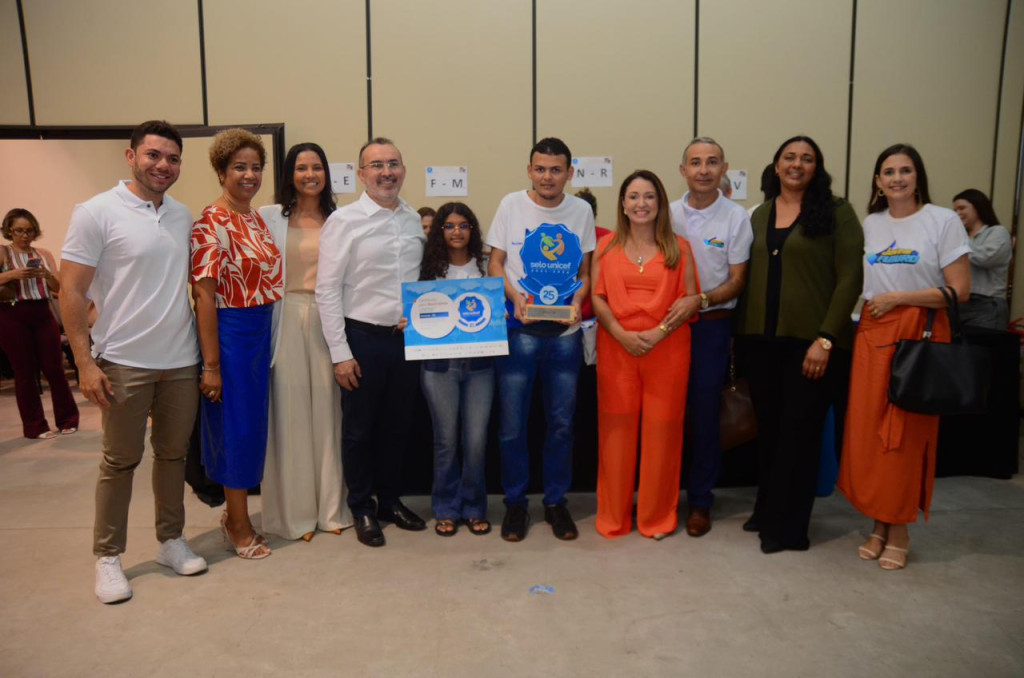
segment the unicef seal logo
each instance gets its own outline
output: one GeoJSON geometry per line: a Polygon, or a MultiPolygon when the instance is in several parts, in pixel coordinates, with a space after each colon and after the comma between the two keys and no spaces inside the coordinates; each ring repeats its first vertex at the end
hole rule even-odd
{"type": "Polygon", "coordinates": [[[456,298],[454,302],[456,310],[456,326],[465,332],[474,333],[479,331],[488,325],[491,317],[490,306],[487,299],[483,295],[473,292],[468,292],[456,298]]]}
{"type": "Polygon", "coordinates": [[[525,275],[519,282],[523,289],[544,305],[555,305],[561,301],[565,303],[582,285],[576,278],[583,258],[583,254],[578,236],[570,231],[564,224],[544,224],[532,231],[527,230],[520,253],[525,275]]]}

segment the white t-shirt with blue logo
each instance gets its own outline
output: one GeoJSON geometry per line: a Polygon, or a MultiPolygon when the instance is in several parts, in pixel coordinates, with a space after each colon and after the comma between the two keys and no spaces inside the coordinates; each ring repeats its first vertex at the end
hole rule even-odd
{"type": "MultiPolygon", "coordinates": [[[[530,198],[526,190],[510,193],[503,198],[497,210],[486,238],[486,244],[504,251],[506,255],[504,268],[506,277],[519,292],[528,293],[519,281],[525,277],[525,266],[521,256],[528,231],[534,231],[544,224],[565,227],[576,242],[566,244],[565,251],[579,250],[585,255],[596,248],[596,235],[593,211],[588,203],[577,197],[566,194],[559,206],[548,208],[538,205],[530,198]]],[[[554,258],[551,265],[557,265],[560,248],[553,251],[549,258],[554,258]]],[[[567,273],[568,280],[574,280],[578,274],[578,270],[567,273]]],[[[544,300],[544,304],[559,300],[544,300]]],[[[564,234],[554,236],[564,239],[564,234]]],[[[569,329],[574,332],[578,325],[569,329]]]]}
{"type": "Polygon", "coordinates": [[[942,269],[970,252],[968,237],[960,219],[954,211],[928,203],[913,215],[902,218],[892,218],[887,211],[869,215],[863,222],[865,242],[863,297],[868,300],[879,294],[896,291],[914,291],[946,285],[942,269]]]}

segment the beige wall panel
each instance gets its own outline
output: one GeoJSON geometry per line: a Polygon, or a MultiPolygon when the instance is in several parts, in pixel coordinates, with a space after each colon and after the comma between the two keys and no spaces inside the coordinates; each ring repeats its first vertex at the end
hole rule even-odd
{"type": "Polygon", "coordinates": [[[3,94],[0,98],[0,124],[28,125],[30,122],[20,28],[19,27],[16,0],[0,0],[0,90],[3,94]]]}
{"type": "Polygon", "coordinates": [[[723,144],[731,169],[748,171],[748,199],[739,203],[749,207],[761,203],[760,176],[782,141],[797,134],[809,135],[821,146],[826,168],[833,178],[833,191],[841,195],[844,190],[852,4],[845,0],[718,0],[701,4],[700,27],[699,134],[713,137],[723,144]]]}
{"type": "Polygon", "coordinates": [[[168,2],[164,0],[88,0],[23,0],[32,74],[37,124],[44,125],[109,125],[134,124],[149,118],[165,118],[177,124],[202,124],[202,115],[197,4],[193,2],[168,2]]]}
{"type": "Polygon", "coordinates": [[[987,192],[990,180],[998,82],[1005,11],[1005,0],[961,0],[941,2],[930,0],[861,0],[858,15],[850,198],[861,215],[865,214],[875,159],[884,148],[899,141],[913,144],[921,153],[927,169],[932,202],[949,208],[955,193],[972,185],[987,192]]]}
{"type": "Polygon", "coordinates": [[[373,98],[374,134],[393,138],[401,150],[408,169],[402,196],[414,207],[428,205],[436,207],[449,200],[464,200],[477,215],[486,233],[501,196],[524,185],[526,159],[531,143],[531,3],[525,0],[482,3],[472,0],[405,0],[373,3],[371,16],[373,57],[373,98]],[[469,168],[468,198],[425,198],[425,168],[429,165],[465,165],[469,168]]]}
{"type": "MultiPolygon", "coordinates": [[[[599,202],[598,225],[615,228],[619,182],[635,169],[644,168],[655,172],[663,180],[672,200],[682,193],[683,182],[678,173],[679,153],[693,131],[694,7],[693,0],[649,0],[640,4],[610,0],[569,0],[538,3],[537,53],[538,65],[538,137],[555,136],[562,138],[576,156],[613,156],[615,185],[610,188],[591,188],[599,202]]],[[[521,151],[515,160],[522,168],[520,187],[529,187],[525,176],[526,158],[521,151]]]]}
{"type": "MultiPolygon", "coordinates": [[[[119,180],[132,178],[124,154],[128,144],[126,140],[0,140],[0,208],[3,212],[14,207],[28,208],[39,220],[44,233],[38,243],[58,256],[66,235],[71,213],[75,205],[113,187],[119,180]]],[[[222,193],[216,175],[206,159],[210,138],[185,138],[182,172],[169,194],[188,206],[195,216],[222,193]]],[[[263,187],[254,200],[254,207],[273,203],[272,174],[275,161],[268,143],[268,166],[263,187]]]]}
{"type": "MultiPolygon", "coordinates": [[[[996,168],[995,184],[992,198],[997,216],[1008,229],[1012,224],[1019,154],[1021,149],[1021,134],[1024,112],[1024,2],[1018,1],[1012,4],[1007,47],[996,168]]],[[[1024,239],[1021,226],[1018,222],[1016,261],[1011,302],[1011,318],[1021,317],[1024,313],[1024,239]]]]}
{"type": "MultiPolygon", "coordinates": [[[[285,122],[286,146],[309,140],[321,144],[332,163],[354,160],[357,150],[366,137],[365,16],[363,0],[302,0],[288,4],[275,0],[208,0],[204,2],[209,117],[211,125],[285,122]]],[[[352,196],[340,195],[340,204],[351,200],[352,196]]]]}

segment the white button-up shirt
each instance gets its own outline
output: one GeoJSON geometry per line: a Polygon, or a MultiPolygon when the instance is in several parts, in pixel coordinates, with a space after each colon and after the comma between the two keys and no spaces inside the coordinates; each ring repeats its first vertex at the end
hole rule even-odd
{"type": "Polygon", "coordinates": [[[345,317],[379,325],[396,325],[402,316],[401,283],[418,280],[425,239],[418,214],[402,199],[395,211],[381,207],[364,192],[357,201],[338,209],[326,221],[321,232],[316,289],[316,297],[325,337],[333,364],[353,359],[345,329],[345,317]]]}

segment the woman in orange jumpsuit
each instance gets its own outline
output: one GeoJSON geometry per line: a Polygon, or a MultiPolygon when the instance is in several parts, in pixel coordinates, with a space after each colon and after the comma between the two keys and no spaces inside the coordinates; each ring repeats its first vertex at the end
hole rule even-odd
{"type": "Polygon", "coordinates": [[[637,526],[643,536],[661,538],[676,530],[682,450],[683,427],[690,355],[690,329],[681,313],[668,311],[678,297],[699,292],[697,275],[688,242],[672,232],[668,198],[660,180],[650,171],[638,170],[625,179],[620,190],[617,231],[599,240],[594,265],[593,306],[600,325],[597,340],[599,459],[596,529],[608,538],[625,535],[631,531],[638,434],[642,445],[637,506],[637,526]]]}

